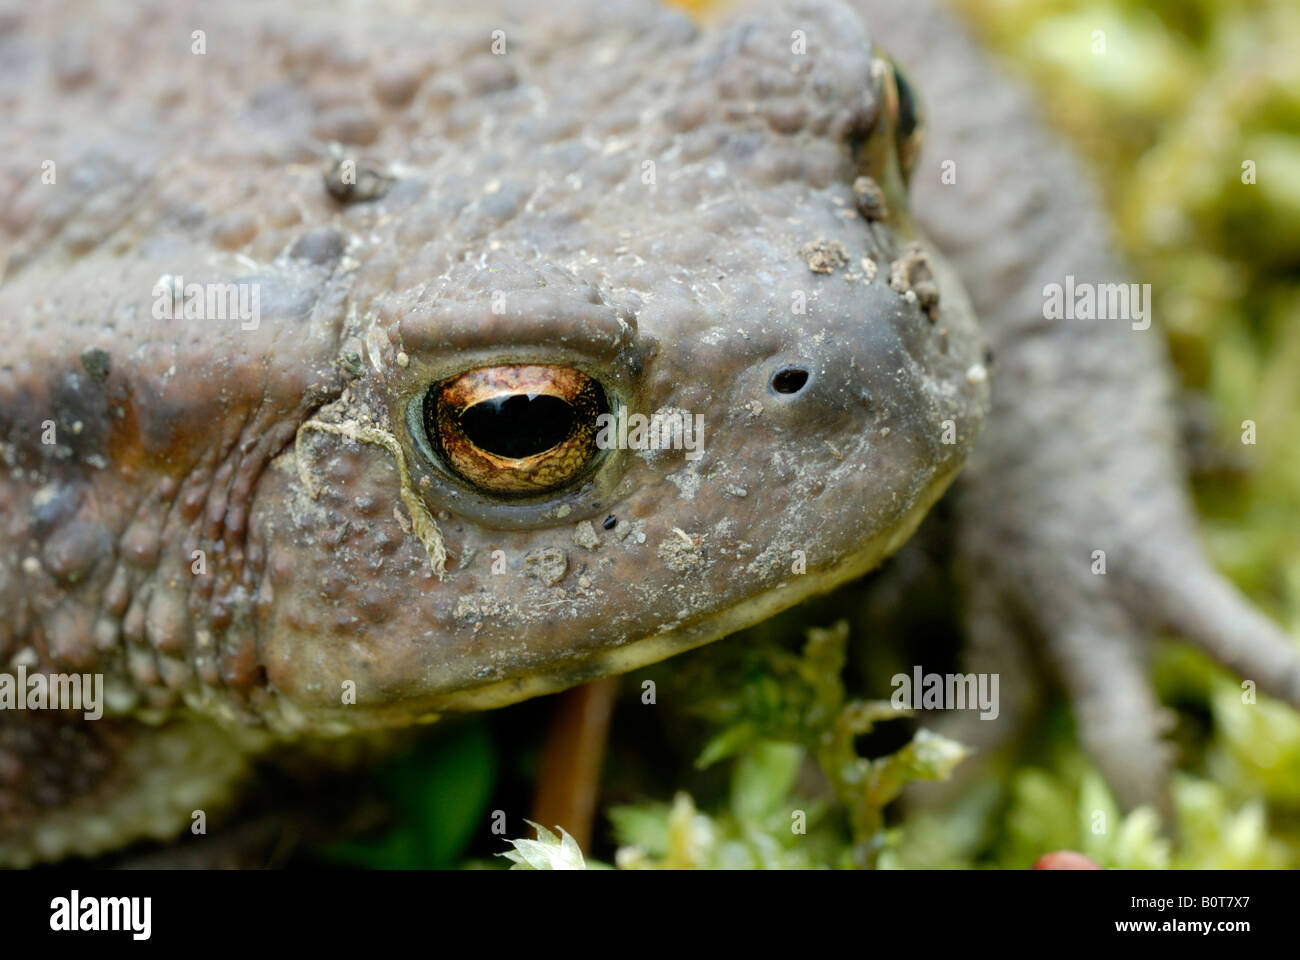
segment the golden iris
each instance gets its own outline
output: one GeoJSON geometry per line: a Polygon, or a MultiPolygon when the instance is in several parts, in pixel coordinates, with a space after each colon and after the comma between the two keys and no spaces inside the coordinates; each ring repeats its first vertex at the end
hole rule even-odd
{"type": "Polygon", "coordinates": [[[431,447],[453,473],[480,490],[507,495],[537,494],[563,487],[584,475],[597,458],[597,418],[610,410],[605,394],[597,381],[574,368],[552,365],[518,365],[477,368],[431,386],[424,398],[424,427],[431,447]]]}

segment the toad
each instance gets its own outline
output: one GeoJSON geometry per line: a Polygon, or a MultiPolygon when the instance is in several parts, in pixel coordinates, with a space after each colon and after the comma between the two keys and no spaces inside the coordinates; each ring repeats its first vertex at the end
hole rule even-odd
{"type": "Polygon", "coordinates": [[[28,676],[101,678],[102,719],[77,709],[0,710],[0,862],[21,865],[174,835],[237,789],[251,757],[282,743],[362,734],[500,706],[632,669],[716,639],[870,570],[905,543],[963,466],[956,555],[969,574],[968,623],[973,662],[1029,689],[1022,643],[1041,644],[1067,681],[1086,742],[1127,805],[1159,797],[1168,765],[1141,659],[1152,630],[1172,627],[1294,704],[1300,697],[1295,648],[1212,570],[1197,546],[1168,409],[1168,378],[1155,335],[1125,325],[1044,320],[1040,290],[1049,280],[1116,281],[1123,273],[1080,172],[951,21],[921,5],[802,0],[758,6],[707,32],[649,0],[434,4],[418,16],[400,4],[46,4],[0,14],[0,95],[5,103],[0,186],[0,665],[28,676]],[[885,48],[919,80],[933,109],[923,151],[917,96],[885,48]],[[656,437],[599,428],[636,417],[659,426],[656,437]],[[1095,549],[1111,558],[1107,577],[1090,572],[1095,549]],[[694,451],[676,425],[699,423],[694,451]]]}

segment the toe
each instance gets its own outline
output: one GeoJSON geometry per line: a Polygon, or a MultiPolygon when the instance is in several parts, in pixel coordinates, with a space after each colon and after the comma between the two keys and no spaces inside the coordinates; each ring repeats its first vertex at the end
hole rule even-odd
{"type": "Polygon", "coordinates": [[[1195,644],[1244,679],[1254,681],[1258,688],[1300,709],[1300,647],[1275,624],[1256,610],[1246,597],[1199,556],[1185,554],[1173,561],[1153,564],[1150,588],[1145,591],[1146,603],[1153,605],[1158,625],[1195,644]]]}
{"type": "Polygon", "coordinates": [[[1153,807],[1171,824],[1168,781],[1172,763],[1172,747],[1161,738],[1170,726],[1168,714],[1154,697],[1147,675],[1143,652],[1147,645],[1143,634],[1132,627],[1118,607],[1093,607],[1085,617],[1066,624],[1049,638],[1049,648],[1072,704],[1081,741],[1107,781],[1121,807],[1127,810],[1145,804],[1153,807]]]}

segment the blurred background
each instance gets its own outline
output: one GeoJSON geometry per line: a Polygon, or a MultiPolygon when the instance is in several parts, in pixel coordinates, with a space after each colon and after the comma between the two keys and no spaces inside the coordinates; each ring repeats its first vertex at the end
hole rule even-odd
{"type": "MultiPolygon", "coordinates": [[[[1300,866],[1300,715],[1266,699],[1242,711],[1240,681],[1186,646],[1162,642],[1154,669],[1159,696],[1177,716],[1176,843],[1166,837],[1151,810],[1120,814],[1097,773],[1076,746],[1070,713],[1058,696],[1016,753],[1000,758],[952,810],[907,813],[896,799],[905,782],[941,776],[961,757],[961,749],[857,698],[888,696],[890,675],[915,662],[915,644],[924,642],[926,669],[956,669],[959,639],[941,550],[922,544],[867,583],[796,609],[747,633],[623,679],[588,860],[623,866],[731,866],[1026,867],[1046,851],[1075,848],[1108,867],[1264,868],[1300,866]],[[647,679],[655,680],[656,706],[642,703],[647,679]]],[[[1050,123],[1076,146],[1101,185],[1136,279],[1153,284],[1155,318],[1167,337],[1184,391],[1185,433],[1204,536],[1216,563],[1293,636],[1300,639],[1300,4],[1286,0],[952,0],[1004,67],[1036,90],[1050,123]],[[1109,51],[1102,67],[1089,50],[1094,30],[1104,30],[1109,51]],[[1242,421],[1255,421],[1260,442],[1242,445],[1242,421]],[[1256,184],[1242,186],[1242,161],[1254,161],[1256,184]]],[[[368,867],[505,866],[506,840],[531,835],[525,824],[553,697],[449,725],[382,770],[371,798],[378,826],[347,842],[315,847],[300,856],[307,862],[368,867]],[[497,810],[505,812],[505,836],[484,829],[497,810]]],[[[682,3],[706,20],[729,4],[682,3]]],[[[942,511],[929,536],[942,547],[942,511]]]]}

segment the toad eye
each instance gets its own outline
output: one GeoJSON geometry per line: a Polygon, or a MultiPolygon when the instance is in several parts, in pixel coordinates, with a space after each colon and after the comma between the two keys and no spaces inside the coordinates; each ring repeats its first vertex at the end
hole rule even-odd
{"type": "Polygon", "coordinates": [[[900,165],[906,178],[911,173],[920,151],[923,132],[921,106],[918,97],[902,71],[892,63],[893,95],[889,100],[890,114],[892,119],[900,165]]]}
{"type": "Polygon", "coordinates": [[[492,366],[473,370],[430,386],[424,398],[422,423],[429,446],[449,472],[482,491],[509,496],[542,493],[563,487],[586,475],[598,458],[598,417],[610,412],[607,398],[598,381],[575,369],[550,365],[492,366]]]}

